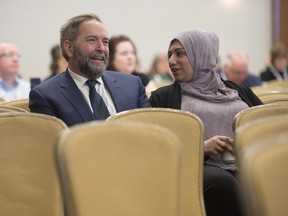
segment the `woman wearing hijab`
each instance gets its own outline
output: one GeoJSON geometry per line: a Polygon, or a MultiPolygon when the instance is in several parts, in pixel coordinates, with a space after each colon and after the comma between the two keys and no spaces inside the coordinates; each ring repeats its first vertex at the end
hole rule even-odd
{"type": "Polygon", "coordinates": [[[169,65],[175,80],[173,84],[160,88],[153,92],[149,100],[153,107],[164,107],[184,110],[198,115],[203,122],[204,126],[204,152],[205,156],[204,177],[204,199],[206,212],[208,216],[213,215],[241,215],[237,192],[238,183],[235,177],[237,172],[235,161],[224,161],[222,157],[223,153],[233,152],[233,136],[232,123],[235,115],[242,110],[249,107],[262,104],[260,100],[247,86],[234,84],[233,82],[221,80],[219,76],[214,70],[216,66],[217,56],[219,48],[219,40],[216,33],[193,29],[182,32],[175,37],[170,43],[168,51],[169,65]],[[218,187],[213,187],[217,183],[218,187]],[[217,194],[214,190],[218,190],[217,194]]]}

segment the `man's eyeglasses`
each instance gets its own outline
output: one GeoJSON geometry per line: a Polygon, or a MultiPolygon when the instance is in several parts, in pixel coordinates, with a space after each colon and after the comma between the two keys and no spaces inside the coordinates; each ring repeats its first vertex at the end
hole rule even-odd
{"type": "Polygon", "coordinates": [[[20,58],[21,56],[22,55],[18,53],[14,53],[10,52],[12,53],[6,53],[0,54],[0,58],[3,58],[10,59],[14,57],[20,58]]]}

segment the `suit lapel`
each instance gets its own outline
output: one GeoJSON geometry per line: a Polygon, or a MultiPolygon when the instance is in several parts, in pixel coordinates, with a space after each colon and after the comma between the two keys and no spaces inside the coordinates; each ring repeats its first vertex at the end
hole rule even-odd
{"type": "Polygon", "coordinates": [[[109,74],[110,73],[105,72],[102,77],[103,80],[110,94],[114,104],[117,113],[123,110],[123,105],[124,101],[123,100],[123,94],[122,96],[121,91],[122,93],[121,88],[122,90],[121,86],[119,86],[116,79],[109,74]]]}
{"type": "Polygon", "coordinates": [[[86,101],[81,92],[78,88],[68,71],[66,71],[64,75],[61,78],[60,84],[62,93],[67,99],[70,103],[72,107],[76,110],[83,120],[83,122],[94,120],[94,117],[90,108],[86,101]]]}

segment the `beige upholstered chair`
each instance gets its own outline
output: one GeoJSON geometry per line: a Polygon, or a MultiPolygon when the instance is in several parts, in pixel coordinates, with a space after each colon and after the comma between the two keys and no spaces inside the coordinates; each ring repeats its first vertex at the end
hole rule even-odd
{"type": "Polygon", "coordinates": [[[257,216],[284,216],[288,215],[288,207],[287,203],[288,195],[288,186],[287,188],[288,176],[287,168],[288,160],[288,116],[283,116],[281,117],[267,118],[244,125],[236,130],[236,137],[235,139],[237,147],[241,146],[241,152],[238,148],[236,152],[237,154],[239,169],[239,177],[241,185],[242,200],[246,210],[246,215],[257,216]]]}
{"type": "Polygon", "coordinates": [[[11,106],[20,108],[26,110],[28,112],[30,112],[29,103],[29,99],[17,99],[19,100],[15,100],[4,102],[1,104],[4,105],[11,106]]]}
{"type": "Polygon", "coordinates": [[[269,86],[274,86],[278,87],[287,88],[288,90],[288,81],[269,81],[271,82],[267,82],[266,85],[269,86]]]}
{"type": "Polygon", "coordinates": [[[267,86],[257,86],[251,87],[252,91],[258,96],[263,94],[272,93],[278,93],[283,91],[287,91],[287,89],[279,86],[269,86],[265,85],[267,86]]]}
{"type": "Polygon", "coordinates": [[[205,215],[203,196],[203,144],[203,125],[201,120],[195,115],[191,113],[179,110],[164,108],[144,108],[142,109],[138,109],[122,112],[108,118],[108,120],[126,120],[150,123],[167,128],[175,133],[178,137],[182,145],[183,151],[182,156],[181,167],[180,202],[179,215],[184,216],[189,216],[191,215],[196,216],[205,215]]]}
{"type": "Polygon", "coordinates": [[[288,117],[288,105],[268,104],[266,105],[262,105],[249,108],[242,111],[237,114],[234,119],[233,126],[234,130],[238,127],[249,122],[268,117],[276,116],[281,115],[287,115],[288,117]]]}
{"type": "Polygon", "coordinates": [[[16,107],[5,105],[0,104],[0,113],[9,112],[27,112],[26,110],[16,107]]]}
{"type": "Polygon", "coordinates": [[[235,134],[235,146],[236,152],[238,155],[243,151],[241,150],[245,149],[251,145],[259,140],[259,136],[262,136],[264,140],[266,137],[273,136],[273,134],[275,134],[279,132],[283,132],[287,131],[287,128],[278,128],[271,126],[273,125],[266,124],[260,127],[262,129],[260,130],[255,127],[251,127],[248,132],[245,128],[252,124],[260,124],[268,119],[269,120],[276,119],[281,120],[279,119],[284,119],[288,120],[286,115],[281,115],[279,116],[272,116],[249,122],[238,127],[236,129],[234,132],[235,134]],[[245,130],[245,133],[242,132],[242,130],[245,130]]]}
{"type": "Polygon", "coordinates": [[[21,215],[38,216],[63,216],[63,205],[60,187],[59,176],[57,172],[57,164],[55,160],[56,145],[60,134],[66,126],[62,121],[50,116],[26,112],[20,113],[1,113],[0,116],[0,171],[0,177],[1,181],[0,188],[0,216],[17,216],[21,215]]]}
{"type": "Polygon", "coordinates": [[[286,106],[288,103],[288,91],[283,91],[279,92],[273,92],[269,93],[261,94],[258,95],[259,99],[263,102],[263,104],[282,103],[282,104],[286,102],[286,106]]]}
{"type": "Polygon", "coordinates": [[[166,129],[142,123],[134,124],[127,122],[92,122],[72,127],[63,134],[58,145],[58,150],[59,166],[65,193],[65,199],[69,216],[93,216],[97,215],[106,216],[114,215],[121,216],[175,216],[177,211],[177,205],[180,151],[181,146],[176,136],[166,129]]]}

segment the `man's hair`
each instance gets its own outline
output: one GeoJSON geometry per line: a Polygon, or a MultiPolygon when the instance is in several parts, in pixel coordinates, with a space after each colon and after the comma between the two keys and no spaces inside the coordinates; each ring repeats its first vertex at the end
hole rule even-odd
{"type": "Polygon", "coordinates": [[[63,57],[68,61],[69,57],[66,53],[64,47],[64,42],[67,40],[74,42],[78,36],[79,32],[79,26],[80,26],[82,22],[92,20],[97,20],[97,21],[102,23],[101,19],[96,15],[91,13],[87,14],[84,14],[72,17],[61,27],[60,32],[60,45],[63,57]]]}

